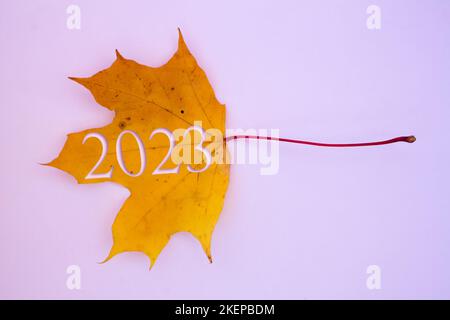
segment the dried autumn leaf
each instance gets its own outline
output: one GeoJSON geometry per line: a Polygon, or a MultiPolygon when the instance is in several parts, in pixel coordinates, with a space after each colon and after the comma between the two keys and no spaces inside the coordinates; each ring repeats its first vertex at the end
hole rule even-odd
{"type": "MultiPolygon", "coordinates": [[[[152,266],[173,234],[183,231],[191,232],[199,241],[211,262],[210,244],[212,234],[222,208],[229,178],[229,165],[213,163],[208,169],[200,173],[189,172],[184,164],[178,174],[155,175],[151,173],[163,160],[169,149],[169,142],[166,136],[159,134],[149,139],[152,132],[158,128],[165,128],[171,131],[192,126],[195,121],[201,120],[204,129],[217,128],[223,133],[225,129],[225,106],[218,102],[205,74],[189,51],[180,32],[177,52],[164,66],[152,68],[124,58],[116,51],[116,61],[108,68],[88,78],[71,78],[91,91],[96,101],[101,105],[115,112],[115,116],[111,124],[101,127],[70,134],[62,150],[57,158],[48,164],[67,172],[76,178],[79,183],[95,183],[107,181],[113,181],[129,189],[131,195],[125,202],[112,225],[113,245],[105,262],[120,252],[139,251],[144,253],[150,258],[152,266]],[[138,177],[130,176],[120,169],[116,154],[116,141],[122,130],[132,130],[142,137],[146,151],[146,171],[138,177]],[[108,143],[108,151],[103,161],[94,171],[98,173],[106,173],[113,168],[112,178],[85,179],[99,159],[102,149],[101,141],[94,139],[83,140],[89,133],[98,133],[104,136],[108,143]]],[[[141,165],[141,157],[136,140],[130,135],[124,135],[121,143],[124,162],[130,172],[138,172],[141,165]]],[[[162,168],[167,169],[177,167],[169,160],[162,168]]]]}

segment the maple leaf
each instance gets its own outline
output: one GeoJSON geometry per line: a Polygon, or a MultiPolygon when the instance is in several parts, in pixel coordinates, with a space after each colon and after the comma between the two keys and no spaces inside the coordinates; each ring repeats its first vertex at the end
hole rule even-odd
{"type": "MultiPolygon", "coordinates": [[[[186,230],[199,240],[206,254],[211,262],[211,236],[223,206],[229,178],[229,164],[212,163],[204,172],[191,172],[183,164],[176,174],[150,174],[164,159],[170,148],[168,137],[163,134],[157,134],[149,138],[155,129],[164,128],[170,131],[193,126],[195,121],[201,120],[204,129],[213,128],[225,132],[225,106],[219,103],[205,74],[189,51],[179,30],[178,50],[165,65],[155,68],[146,66],[124,58],[116,50],[116,59],[110,67],[88,78],[69,78],[89,89],[97,102],[115,113],[112,123],[102,127],[69,134],[64,146],[58,157],[48,164],[69,173],[80,183],[93,183],[112,181],[126,187],[130,192],[129,198],[125,201],[112,226],[113,245],[105,261],[122,252],[133,251],[143,252],[150,258],[152,266],[172,235],[186,230]],[[145,155],[132,134],[124,135],[117,145],[118,138],[123,131],[131,131],[143,138],[145,155]],[[99,134],[106,138],[103,142],[88,138],[99,134]],[[122,163],[116,157],[118,147],[123,156],[122,163]],[[89,174],[95,174],[95,179],[89,179],[89,174]],[[99,163],[102,150],[105,154],[99,163]]],[[[162,170],[173,169],[178,165],[169,160],[161,166],[162,170]]]]}

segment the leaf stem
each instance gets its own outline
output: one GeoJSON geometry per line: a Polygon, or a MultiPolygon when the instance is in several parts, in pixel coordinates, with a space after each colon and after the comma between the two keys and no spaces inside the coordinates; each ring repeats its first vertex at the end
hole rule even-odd
{"type": "Polygon", "coordinates": [[[357,143],[325,143],[292,139],[273,137],[268,136],[248,135],[234,135],[223,138],[226,141],[241,139],[246,139],[269,140],[273,140],[283,142],[316,146],[325,147],[361,147],[370,146],[385,145],[400,142],[414,143],[416,140],[415,136],[402,136],[394,138],[387,140],[371,142],[357,143]]]}

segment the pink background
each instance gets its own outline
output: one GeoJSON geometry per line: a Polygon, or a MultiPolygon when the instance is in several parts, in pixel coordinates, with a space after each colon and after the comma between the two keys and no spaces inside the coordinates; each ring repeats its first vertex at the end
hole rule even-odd
{"type": "Polygon", "coordinates": [[[450,298],[450,203],[449,190],[450,92],[450,1],[414,1],[358,0],[338,1],[74,1],[81,9],[81,30],[66,29],[66,9],[71,1],[0,1],[1,113],[0,292],[0,298],[213,298],[277,298],[298,299],[329,298],[450,298]],[[67,133],[102,125],[111,121],[112,113],[96,104],[89,92],[65,77],[90,75],[112,64],[116,47],[126,57],[154,67],[162,64],[173,54],[177,44],[177,26],[182,28],[186,42],[207,74],[220,101],[228,106],[228,128],[280,128],[280,136],[332,142],[351,142],[383,139],[415,133],[419,141],[412,145],[402,143],[378,148],[352,149],[329,149],[285,144],[280,146],[280,172],[273,176],[260,176],[258,166],[233,166],[228,194],[212,243],[214,263],[210,265],[196,240],[186,233],[176,234],[162,253],[153,270],[148,272],[148,258],[138,253],[121,254],[104,265],[97,264],[107,255],[112,242],[110,226],[129,192],[114,184],[77,185],[74,179],[61,171],[37,165],[55,158],[63,145],[67,133]],[[373,3],[382,9],[382,29],[377,31],[366,29],[366,8],[373,3]],[[366,268],[374,263],[382,269],[382,290],[366,289],[366,268]],[[81,266],[82,290],[66,289],[67,265],[81,266]]]}

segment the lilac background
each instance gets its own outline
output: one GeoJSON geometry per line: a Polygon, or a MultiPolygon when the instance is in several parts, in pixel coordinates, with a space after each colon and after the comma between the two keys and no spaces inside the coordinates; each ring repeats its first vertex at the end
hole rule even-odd
{"type": "Polygon", "coordinates": [[[449,198],[450,34],[450,0],[404,1],[361,0],[343,1],[73,1],[81,7],[82,21],[81,31],[66,29],[66,1],[0,1],[1,72],[0,95],[1,198],[0,209],[0,298],[307,298],[450,298],[450,202],[449,198]],[[65,78],[69,76],[88,76],[112,63],[116,47],[124,56],[155,67],[165,62],[177,47],[177,26],[181,27],[188,45],[206,72],[220,100],[228,106],[228,128],[280,128],[281,136],[332,142],[367,141],[414,133],[419,140],[413,145],[399,144],[377,148],[339,150],[282,144],[279,175],[260,176],[258,166],[233,166],[225,206],[215,232],[212,247],[214,263],[210,265],[197,242],[185,232],[174,236],[150,273],[146,256],[136,253],[121,254],[104,265],[96,264],[106,256],[112,241],[110,227],[128,192],[114,184],[77,185],[74,179],[61,171],[37,165],[55,158],[64,143],[66,133],[103,125],[111,121],[112,113],[96,104],[89,92],[65,78]],[[373,31],[366,29],[366,7],[374,3],[382,8],[382,30],[373,31]],[[65,288],[67,265],[78,264],[82,271],[82,290],[72,291],[65,288]],[[374,263],[382,267],[382,289],[371,291],[366,288],[366,267],[374,263]]]}

